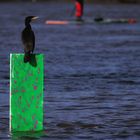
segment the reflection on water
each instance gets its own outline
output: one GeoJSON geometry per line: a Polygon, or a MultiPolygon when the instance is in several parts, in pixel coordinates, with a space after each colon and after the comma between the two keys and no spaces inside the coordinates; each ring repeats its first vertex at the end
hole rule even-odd
{"type": "Polygon", "coordinates": [[[38,132],[17,132],[11,133],[12,140],[16,140],[20,139],[25,140],[31,140],[38,139],[43,136],[45,136],[45,132],[43,131],[38,131],[40,132],[36,131],[38,132]]]}
{"type": "MultiPolygon", "coordinates": [[[[120,140],[129,139],[140,139],[140,121],[139,117],[140,111],[139,93],[140,89],[140,68],[139,64],[140,60],[140,51],[139,47],[140,41],[139,39],[140,35],[140,23],[132,24],[103,24],[77,25],[57,26],[59,25],[49,26],[44,24],[46,19],[72,19],[71,12],[73,5],[65,3],[36,3],[32,4],[28,3],[23,3],[13,4],[9,3],[5,4],[4,3],[0,5],[1,10],[0,15],[1,19],[0,26],[1,35],[0,40],[0,79],[1,77],[0,86],[0,138],[4,140],[33,139],[39,139],[43,140],[48,139],[78,139],[92,139],[107,139],[105,140],[114,139],[120,140]],[[28,15],[36,15],[41,18],[36,22],[32,23],[33,29],[36,35],[36,44],[35,53],[43,53],[45,56],[45,80],[44,103],[44,130],[40,132],[24,132],[10,133],[9,130],[9,53],[23,53],[20,33],[24,27],[24,17],[28,15]]],[[[85,18],[91,19],[98,15],[111,18],[139,18],[140,12],[139,5],[86,5],[85,10],[85,18]]]]}

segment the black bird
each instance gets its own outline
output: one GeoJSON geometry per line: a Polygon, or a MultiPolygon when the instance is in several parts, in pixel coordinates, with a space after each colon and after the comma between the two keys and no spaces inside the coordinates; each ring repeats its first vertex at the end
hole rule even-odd
{"type": "Polygon", "coordinates": [[[35,36],[30,24],[30,22],[38,18],[37,16],[29,16],[25,18],[25,27],[23,31],[22,32],[22,40],[24,47],[24,54],[25,52],[24,59],[25,64],[26,63],[30,61],[30,54],[33,53],[35,46],[35,36]]]}

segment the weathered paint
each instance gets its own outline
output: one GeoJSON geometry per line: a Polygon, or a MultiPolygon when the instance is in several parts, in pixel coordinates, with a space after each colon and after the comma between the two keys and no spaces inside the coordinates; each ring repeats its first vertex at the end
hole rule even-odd
{"type": "Polygon", "coordinates": [[[31,55],[31,61],[27,63],[24,63],[23,60],[24,54],[10,54],[10,130],[13,131],[38,131],[43,129],[43,92],[44,72],[43,55],[41,54],[36,54],[31,55]]]}

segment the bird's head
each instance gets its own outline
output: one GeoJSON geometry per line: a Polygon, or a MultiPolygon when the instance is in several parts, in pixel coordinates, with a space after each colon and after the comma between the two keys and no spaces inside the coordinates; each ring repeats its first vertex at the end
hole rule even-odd
{"type": "Polygon", "coordinates": [[[38,18],[37,16],[27,16],[25,19],[25,25],[27,25],[32,21],[38,18]]]}

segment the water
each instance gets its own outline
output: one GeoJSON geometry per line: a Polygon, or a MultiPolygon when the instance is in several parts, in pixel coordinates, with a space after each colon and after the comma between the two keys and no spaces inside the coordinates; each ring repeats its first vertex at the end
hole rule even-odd
{"type": "MultiPolygon", "coordinates": [[[[66,3],[12,3],[2,4],[0,6],[1,11],[0,14],[0,45],[0,101],[0,138],[4,140],[16,140],[20,139],[24,140],[39,139],[41,140],[50,139],[56,140],[61,139],[82,140],[80,139],[91,140],[95,139],[98,140],[126,140],[140,140],[140,134],[140,66],[140,23],[132,24],[116,24],[70,25],[62,26],[56,25],[52,26],[46,25],[44,23],[46,19],[73,19],[72,14],[73,5],[66,3]],[[9,53],[19,53],[23,52],[20,34],[24,27],[23,20],[26,15],[35,15],[40,16],[40,19],[32,24],[36,37],[36,47],[35,52],[45,54],[45,77],[44,106],[44,131],[33,133],[20,133],[10,134],[9,131],[9,53]]],[[[85,8],[85,18],[90,19],[100,15],[111,18],[129,18],[131,17],[139,19],[140,12],[139,5],[89,5],[87,4],[85,8]]]]}

